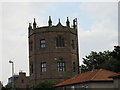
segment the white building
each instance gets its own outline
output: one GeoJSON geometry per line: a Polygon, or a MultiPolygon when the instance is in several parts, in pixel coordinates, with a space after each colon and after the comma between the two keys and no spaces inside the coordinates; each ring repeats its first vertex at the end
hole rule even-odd
{"type": "Polygon", "coordinates": [[[118,88],[116,89],[120,90],[120,73],[116,73],[118,74],[115,74],[109,77],[112,78],[113,78],[113,80],[114,88],[118,88]]]}

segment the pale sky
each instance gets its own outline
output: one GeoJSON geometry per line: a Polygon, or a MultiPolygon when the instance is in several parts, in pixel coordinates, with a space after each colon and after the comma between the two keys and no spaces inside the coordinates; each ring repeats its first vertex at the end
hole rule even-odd
{"type": "Polygon", "coordinates": [[[20,69],[21,70],[27,72],[27,75],[29,75],[29,69],[28,64],[29,66],[29,61],[28,56],[29,58],[28,51],[28,23],[33,22],[33,19],[36,18],[37,26],[44,26],[48,25],[48,17],[51,16],[52,18],[53,25],[56,25],[58,22],[58,18],[60,18],[63,25],[65,25],[67,16],[68,16],[72,25],[72,19],[77,18],[78,20],[79,44],[80,62],[82,62],[82,58],[89,54],[92,51],[97,51],[113,50],[113,46],[118,45],[118,3],[116,2],[108,2],[108,0],[105,1],[107,2],[95,2],[95,0],[91,0],[94,2],[89,2],[84,2],[36,2],[4,2],[0,3],[0,12],[1,10],[0,19],[0,36],[2,36],[0,39],[1,44],[0,53],[1,56],[0,61],[1,66],[0,73],[1,73],[0,77],[0,81],[1,81],[5,84],[6,84],[8,79],[11,75],[11,65],[8,60],[13,60],[15,64],[15,73],[18,73],[20,69]]]}

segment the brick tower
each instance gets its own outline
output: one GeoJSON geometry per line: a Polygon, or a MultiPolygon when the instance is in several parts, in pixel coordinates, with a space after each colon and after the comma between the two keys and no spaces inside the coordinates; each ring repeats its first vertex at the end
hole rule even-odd
{"type": "Polygon", "coordinates": [[[63,26],[60,21],[60,18],[57,25],[52,25],[52,21],[50,16],[49,15],[48,26],[38,27],[36,22],[34,18],[33,27],[30,22],[28,29],[29,31],[29,61],[30,79],[30,84],[32,85],[36,85],[46,80],[51,81],[57,83],[61,82],[78,74],[79,72],[79,68],[78,49],[78,45],[77,26],[77,19],[75,19],[74,18],[72,27],[70,27],[70,23],[68,17],[67,18],[66,22],[66,26],[63,26]]]}

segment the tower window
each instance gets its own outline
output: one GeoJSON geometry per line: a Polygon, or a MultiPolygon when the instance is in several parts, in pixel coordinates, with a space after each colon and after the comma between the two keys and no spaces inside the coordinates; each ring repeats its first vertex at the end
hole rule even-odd
{"type": "Polygon", "coordinates": [[[57,67],[58,71],[65,71],[65,61],[61,60],[57,62],[57,67]]]}
{"type": "Polygon", "coordinates": [[[31,40],[29,43],[29,50],[32,51],[33,47],[33,42],[31,40]]]}
{"type": "Polygon", "coordinates": [[[73,62],[73,72],[77,71],[75,70],[76,68],[75,62],[73,62]]]}
{"type": "Polygon", "coordinates": [[[46,44],[45,39],[41,39],[40,42],[40,46],[41,48],[45,48],[46,46],[46,44]]]}
{"type": "Polygon", "coordinates": [[[33,64],[31,64],[31,73],[33,73],[33,64]]]}
{"type": "Polygon", "coordinates": [[[71,45],[73,49],[75,48],[74,45],[74,40],[72,40],[71,45]]]}
{"type": "Polygon", "coordinates": [[[62,36],[58,36],[56,39],[56,46],[59,47],[64,47],[65,45],[65,40],[62,36]]]}
{"type": "Polygon", "coordinates": [[[42,62],[41,65],[41,72],[46,72],[46,62],[42,62]]]}

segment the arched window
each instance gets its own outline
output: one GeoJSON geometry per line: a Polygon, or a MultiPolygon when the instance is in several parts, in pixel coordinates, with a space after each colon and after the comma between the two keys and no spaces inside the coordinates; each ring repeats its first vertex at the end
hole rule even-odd
{"type": "Polygon", "coordinates": [[[76,70],[76,66],[74,61],[73,63],[73,72],[77,71],[76,70]]]}
{"type": "Polygon", "coordinates": [[[65,45],[65,41],[64,37],[60,36],[59,36],[57,37],[56,38],[56,46],[59,47],[64,47],[65,45]]]}
{"type": "Polygon", "coordinates": [[[33,72],[33,64],[30,64],[30,68],[32,74],[33,72]]]}
{"type": "Polygon", "coordinates": [[[29,43],[29,50],[32,51],[33,49],[33,44],[32,39],[29,43]]]}
{"type": "Polygon", "coordinates": [[[72,48],[74,49],[75,48],[74,44],[74,40],[72,40],[71,43],[72,48]]]}
{"type": "Polygon", "coordinates": [[[59,72],[62,71],[60,72],[65,71],[65,61],[61,59],[57,62],[57,69],[59,72]]]}

